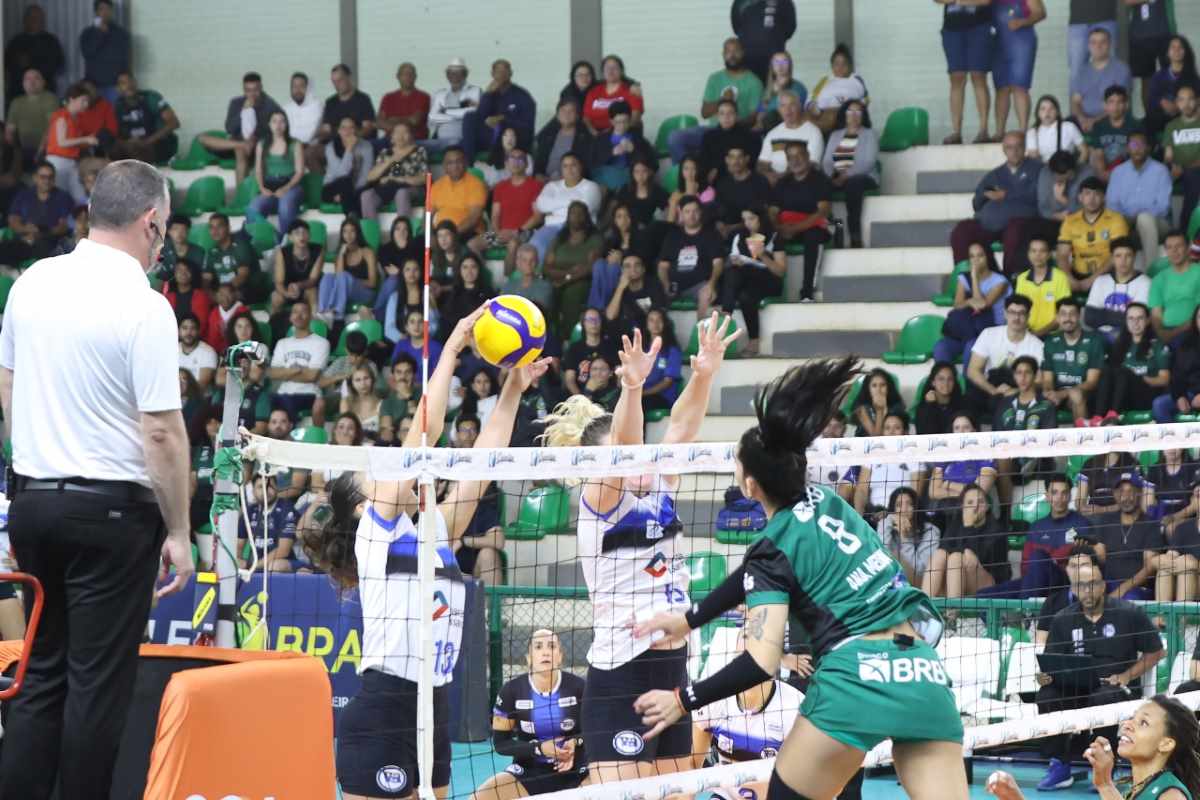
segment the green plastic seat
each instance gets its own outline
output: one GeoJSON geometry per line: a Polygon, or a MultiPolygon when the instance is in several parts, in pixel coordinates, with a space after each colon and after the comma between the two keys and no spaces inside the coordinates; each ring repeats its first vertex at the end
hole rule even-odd
{"type": "Polygon", "coordinates": [[[548,534],[560,534],[573,532],[570,522],[570,496],[566,489],[557,484],[533,488],[521,501],[517,519],[506,527],[505,534],[506,538],[517,541],[534,541],[542,539],[548,534]]]}
{"type": "Polygon", "coordinates": [[[170,167],[175,170],[184,171],[195,171],[216,163],[217,159],[200,141],[201,137],[206,135],[221,138],[229,138],[224,130],[209,130],[196,135],[192,141],[187,154],[182,156],[177,156],[170,161],[170,167]]]}
{"type": "Polygon", "coordinates": [[[679,182],[679,174],[680,170],[679,165],[674,165],[664,172],[662,179],[662,188],[669,194],[673,193],[677,190],[679,182]]]}
{"type": "Polygon", "coordinates": [[[7,275],[0,275],[0,313],[4,312],[9,294],[15,282],[14,277],[7,275]]]}
{"type": "Polygon", "coordinates": [[[695,299],[684,297],[671,301],[669,310],[676,311],[695,311],[697,308],[697,303],[695,299]]]}
{"type": "Polygon", "coordinates": [[[243,216],[247,213],[248,205],[260,194],[257,179],[254,175],[248,175],[237,187],[233,201],[227,205],[223,205],[219,210],[223,213],[230,216],[243,216]]]}
{"type": "Polygon", "coordinates": [[[306,219],[305,221],[309,228],[310,234],[310,244],[324,248],[326,246],[328,237],[327,228],[324,222],[320,220],[306,219]]]}
{"type": "Polygon", "coordinates": [[[687,590],[694,600],[705,597],[727,577],[727,560],[723,554],[709,551],[704,551],[691,554],[686,559],[687,568],[690,578],[687,590]]]}
{"type": "Polygon", "coordinates": [[[218,211],[225,203],[225,187],[224,180],[217,176],[207,176],[198,179],[189,186],[183,203],[178,212],[193,217],[204,213],[218,211]]]}
{"type": "Polygon", "coordinates": [[[1153,450],[1149,451],[1144,451],[1138,454],[1138,460],[1140,465],[1144,468],[1148,468],[1158,463],[1161,456],[1160,451],[1153,450]]]}
{"type": "Polygon", "coordinates": [[[508,252],[506,247],[502,245],[488,248],[484,251],[484,259],[489,262],[494,261],[505,261],[508,252]]]}
{"type": "Polygon", "coordinates": [[[787,300],[784,296],[778,295],[763,298],[759,303],[759,308],[764,309],[770,305],[783,304],[787,302],[787,300]]]}
{"type": "MultiPolygon", "coordinates": [[[[309,324],[311,332],[328,338],[329,330],[327,323],[319,318],[315,317],[311,319],[309,324]]],[[[286,336],[291,338],[294,334],[294,326],[290,326],[287,330],[286,336]]]]}
{"type": "MultiPolygon", "coordinates": [[[[709,324],[708,319],[691,326],[691,333],[683,357],[686,364],[689,357],[697,354],[699,343],[698,344],[700,326],[709,324]]],[[[735,339],[728,347],[725,354],[725,358],[737,358],[739,340],[735,339]]],[[[730,335],[738,329],[735,317],[730,317],[730,324],[727,335],[730,335]]]]}
{"type": "Polygon", "coordinates": [[[248,222],[245,227],[251,238],[251,244],[260,256],[277,245],[278,234],[274,226],[268,221],[248,222]]]}
{"type": "Polygon", "coordinates": [[[938,315],[929,314],[912,317],[904,325],[900,332],[895,351],[884,352],[882,357],[885,363],[894,364],[916,364],[923,363],[931,357],[935,343],[940,339],[944,318],[938,315]]]}
{"type": "Polygon", "coordinates": [[[373,344],[383,339],[383,326],[378,320],[353,320],[345,325],[339,337],[339,341],[332,355],[336,357],[346,355],[346,338],[351,331],[358,331],[364,334],[369,344],[373,344]]]}
{"type": "Polygon", "coordinates": [[[904,107],[894,111],[888,116],[879,146],[882,152],[895,152],[918,146],[929,145],[929,112],[921,107],[904,107]]]}
{"type": "Polygon", "coordinates": [[[0,242],[10,241],[16,238],[15,234],[12,229],[5,227],[0,227],[0,242]]]}
{"type": "Polygon", "coordinates": [[[258,341],[270,347],[273,343],[273,337],[270,325],[266,322],[259,320],[255,320],[258,341]]]}
{"type": "Polygon", "coordinates": [[[369,245],[372,250],[378,251],[381,243],[381,229],[378,220],[372,219],[363,219],[359,221],[365,242],[369,245]]]}
{"type": "MultiPolygon", "coordinates": [[[[866,375],[864,374],[858,376],[852,384],[839,410],[849,418],[850,417],[855,403],[865,383],[866,375]]],[[[900,395],[900,382],[896,375],[886,370],[882,370],[891,382],[897,395],[900,395]]]]}
{"type": "Polygon", "coordinates": [[[298,442],[317,444],[328,444],[328,435],[326,431],[323,427],[313,426],[305,426],[293,430],[290,435],[291,439],[298,442]]]}
{"type": "Polygon", "coordinates": [[[1011,520],[1030,524],[1049,515],[1050,511],[1050,505],[1046,495],[1041,493],[1024,496],[1021,502],[1013,506],[1011,510],[1011,520]]]}
{"type": "Polygon", "coordinates": [[[1073,483],[1082,470],[1089,457],[1088,455],[1076,454],[1067,457],[1066,473],[1073,483]]]}
{"type": "Polygon", "coordinates": [[[581,323],[577,322],[571,330],[568,340],[568,344],[573,344],[583,339],[583,332],[581,323]]]}
{"type": "Polygon", "coordinates": [[[187,239],[190,243],[194,244],[204,250],[207,251],[214,247],[214,243],[207,223],[195,223],[190,227],[187,239]]]}
{"type": "Polygon", "coordinates": [[[303,203],[305,208],[312,210],[320,210],[322,205],[321,194],[323,186],[323,177],[320,173],[310,172],[304,175],[301,179],[301,183],[304,199],[303,203]]]}
{"type": "Polygon", "coordinates": [[[958,275],[969,271],[969,263],[966,259],[955,264],[951,273],[947,278],[945,287],[941,293],[931,298],[931,302],[936,306],[941,307],[953,307],[956,291],[956,284],[958,275]]]}
{"type": "Polygon", "coordinates": [[[785,244],[784,249],[785,254],[789,256],[802,256],[805,252],[805,248],[802,242],[793,241],[785,244]]]}
{"type": "Polygon", "coordinates": [[[669,409],[656,408],[644,412],[644,419],[646,423],[655,422],[659,422],[669,417],[670,413],[669,409]]]}
{"type": "Polygon", "coordinates": [[[658,129],[655,140],[655,148],[660,157],[669,155],[668,142],[670,134],[677,130],[695,126],[700,124],[699,119],[694,116],[686,114],[682,114],[669,117],[663,120],[658,129]]]}
{"type": "Polygon", "coordinates": [[[1152,412],[1149,410],[1136,410],[1123,413],[1120,418],[1122,424],[1143,424],[1153,422],[1152,412]]]}
{"type": "Polygon", "coordinates": [[[1073,415],[1071,411],[1067,409],[1059,409],[1056,414],[1056,420],[1059,426],[1067,425],[1069,426],[1073,421],[1073,415]]]}
{"type": "Polygon", "coordinates": [[[1187,234],[1189,243],[1195,241],[1198,233],[1200,233],[1200,205],[1194,209],[1187,226],[1187,234]]]}

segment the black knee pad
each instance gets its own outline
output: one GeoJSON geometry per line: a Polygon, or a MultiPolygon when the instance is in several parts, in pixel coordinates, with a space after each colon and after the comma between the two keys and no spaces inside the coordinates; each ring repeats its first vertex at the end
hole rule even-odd
{"type": "Polygon", "coordinates": [[[811,799],[797,792],[785,784],[777,772],[773,770],[769,783],[766,800],[811,800],[811,799]]]}

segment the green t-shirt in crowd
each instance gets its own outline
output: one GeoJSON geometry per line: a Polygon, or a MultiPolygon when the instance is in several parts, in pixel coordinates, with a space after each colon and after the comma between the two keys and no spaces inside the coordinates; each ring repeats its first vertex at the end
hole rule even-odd
{"type": "Polygon", "coordinates": [[[213,469],[215,448],[210,444],[192,447],[192,469],[197,475],[197,484],[203,486],[211,486],[213,479],[213,469]]]}
{"type": "Polygon", "coordinates": [[[118,122],[120,137],[124,139],[146,137],[156,132],[163,124],[162,113],[171,107],[160,93],[150,90],[144,90],[137,92],[134,98],[118,97],[114,109],[118,122]]]}
{"type": "Polygon", "coordinates": [[[251,246],[240,238],[233,237],[229,248],[222,248],[218,245],[214,245],[207,253],[204,272],[214,274],[214,283],[229,283],[233,281],[240,266],[248,266],[252,275],[256,271],[257,259],[251,246]]]}
{"type": "Polygon", "coordinates": [[[1035,430],[1053,428],[1057,423],[1056,410],[1049,401],[1039,395],[1027,403],[1021,403],[1016,395],[1010,399],[1006,399],[997,412],[993,426],[995,430],[1015,431],[1020,430],[1035,430]]]}
{"type": "Polygon", "coordinates": [[[1092,131],[1084,138],[1090,147],[1098,148],[1103,152],[1106,165],[1110,167],[1116,163],[1128,157],[1128,140],[1131,135],[1143,129],[1141,121],[1134,118],[1131,113],[1127,113],[1122,124],[1118,126],[1112,124],[1107,115],[1094,124],[1092,131]]]}
{"type": "Polygon", "coordinates": [[[193,279],[193,285],[198,286],[201,274],[204,270],[206,254],[202,248],[190,242],[186,243],[186,251],[183,256],[179,256],[175,249],[173,242],[168,241],[161,250],[161,268],[167,275],[173,275],[176,264],[181,260],[188,264],[191,268],[193,279]]]}
{"type": "Polygon", "coordinates": [[[1102,369],[1105,353],[1104,343],[1101,337],[1089,332],[1083,332],[1073,345],[1067,342],[1064,334],[1060,332],[1047,337],[1044,344],[1042,369],[1051,372],[1054,376],[1054,387],[1059,388],[1076,386],[1085,382],[1088,369],[1102,369]]]}
{"type": "Polygon", "coordinates": [[[1169,368],[1169,351],[1167,346],[1155,340],[1151,344],[1145,356],[1138,356],[1136,345],[1131,345],[1123,361],[1123,365],[1136,375],[1144,378],[1157,376],[1158,372],[1169,368]]]}
{"type": "Polygon", "coordinates": [[[1187,169],[1200,166],[1200,114],[1194,119],[1186,122],[1182,117],[1178,117],[1166,125],[1163,140],[1164,145],[1172,148],[1173,163],[1187,169]]]}
{"type": "Polygon", "coordinates": [[[31,150],[39,147],[48,130],[50,117],[60,106],[58,98],[51,92],[46,91],[36,96],[22,95],[13,99],[9,108],[6,121],[17,129],[17,135],[22,147],[31,150]]]}
{"type": "Polygon", "coordinates": [[[1163,308],[1163,323],[1166,327],[1171,328],[1189,323],[1197,306],[1200,302],[1200,264],[1192,263],[1181,273],[1170,267],[1157,274],[1153,279],[1148,298],[1150,309],[1163,308]]]}
{"type": "Polygon", "coordinates": [[[733,88],[733,98],[737,105],[737,112],[739,119],[743,119],[755,113],[759,106],[763,91],[763,85],[757,76],[748,70],[736,76],[723,69],[712,73],[707,81],[702,101],[709,103],[715,103],[720,101],[727,88],[733,88]]]}

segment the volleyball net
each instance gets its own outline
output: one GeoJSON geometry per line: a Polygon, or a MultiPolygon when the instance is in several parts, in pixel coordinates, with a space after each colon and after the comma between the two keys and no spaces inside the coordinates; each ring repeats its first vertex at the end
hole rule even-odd
{"type": "MultiPolygon", "coordinates": [[[[433,719],[445,720],[455,745],[451,797],[502,797],[488,788],[550,772],[569,776],[584,764],[582,695],[570,679],[542,679],[552,668],[585,679],[590,663],[618,664],[629,652],[629,627],[646,608],[687,608],[734,572],[767,519],[733,484],[735,445],[726,441],[632,447],[473,448],[452,433],[442,447],[419,449],[338,446],[250,437],[241,449],[247,472],[265,488],[241,494],[247,504],[302,485],[294,505],[298,539],[282,570],[319,572],[298,543],[330,514],[325,487],[346,471],[377,481],[417,481],[422,510],[409,530],[381,514],[372,541],[353,543],[362,580],[349,592],[331,592],[328,577],[276,584],[280,591],[321,595],[273,604],[262,646],[307,648],[331,664],[374,667],[418,678],[422,786],[445,766],[433,764],[433,719]],[[580,482],[624,478],[639,491],[617,509],[621,531],[640,526],[639,546],[589,549],[579,534],[580,482]],[[318,616],[356,634],[361,650],[317,646],[296,633],[318,616]],[[516,759],[502,754],[501,739],[525,742],[516,759]],[[399,586],[394,576],[407,570],[412,582],[399,586]],[[555,741],[532,754],[531,742],[555,741]]],[[[900,562],[908,581],[929,591],[947,623],[937,650],[965,727],[967,755],[1048,758],[1067,746],[1060,737],[1116,725],[1146,696],[1176,692],[1193,709],[1199,705],[1196,639],[1200,493],[1200,425],[1175,424],[1030,431],[821,439],[808,453],[810,483],[846,499],[878,530],[884,555],[900,562]]],[[[619,783],[621,797],[659,797],[767,779],[780,738],[788,731],[813,664],[804,629],[791,625],[778,692],[760,696],[785,697],[755,715],[736,704],[697,713],[685,772],[619,783]]],[[[734,658],[741,647],[739,608],[691,633],[683,664],[661,663],[699,680],[734,658]]],[[[615,722],[613,731],[588,731],[631,759],[654,747],[615,722]]],[[[885,670],[890,681],[939,679],[938,671],[897,662],[885,670]]],[[[278,569],[285,562],[268,555],[283,539],[266,532],[256,562],[278,569]]],[[[613,786],[589,785],[559,795],[580,798],[615,797],[613,786]]],[[[886,765],[891,758],[887,742],[868,755],[866,766],[886,765]]],[[[411,778],[400,771],[377,776],[383,789],[411,778]]],[[[527,784],[529,794],[563,786],[549,780],[527,784]]]]}

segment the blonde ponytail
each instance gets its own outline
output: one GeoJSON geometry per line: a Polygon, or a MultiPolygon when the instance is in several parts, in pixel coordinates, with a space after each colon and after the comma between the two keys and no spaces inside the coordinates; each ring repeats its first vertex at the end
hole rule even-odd
{"type": "Polygon", "coordinates": [[[599,439],[611,426],[611,415],[598,405],[583,395],[574,395],[555,407],[552,413],[545,418],[545,429],[541,439],[543,445],[553,447],[568,447],[597,444],[599,439]]]}

